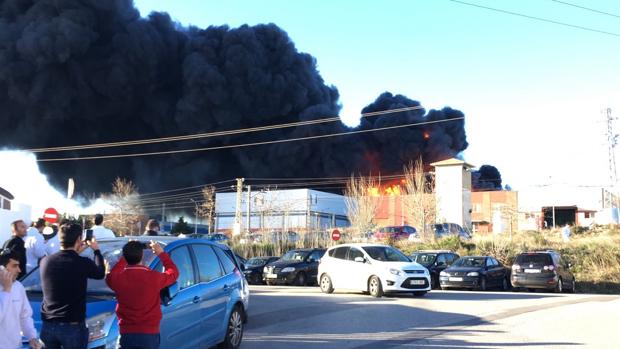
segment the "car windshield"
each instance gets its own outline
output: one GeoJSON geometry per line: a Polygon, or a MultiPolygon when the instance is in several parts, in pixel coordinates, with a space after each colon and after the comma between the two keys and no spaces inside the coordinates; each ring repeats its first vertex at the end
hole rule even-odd
{"type": "Polygon", "coordinates": [[[397,249],[387,246],[365,246],[367,247],[362,247],[367,254],[373,259],[378,261],[393,262],[410,262],[410,259],[397,249]]]}
{"type": "MultiPolygon", "coordinates": [[[[126,244],[127,240],[116,240],[114,241],[100,241],[99,246],[105,261],[109,263],[110,268],[116,264],[122,255],[122,247],[126,244]]],[[[36,268],[30,273],[21,282],[27,292],[42,292],[39,268],[36,268]]],[[[87,290],[88,294],[113,294],[113,292],[107,285],[104,280],[100,280],[88,279],[87,290]]],[[[155,257],[151,249],[145,249],[143,253],[143,265],[150,265],[155,257]]],[[[94,260],[93,250],[88,249],[80,255],[94,260]]]]}
{"type": "Polygon", "coordinates": [[[434,263],[437,257],[437,255],[436,254],[426,253],[416,253],[412,255],[412,259],[413,261],[421,264],[426,266],[434,263]]]}
{"type": "Polygon", "coordinates": [[[268,259],[260,258],[250,258],[245,264],[248,266],[262,266],[266,264],[267,260],[268,259]]]}
{"type": "Polygon", "coordinates": [[[464,257],[459,259],[451,266],[462,267],[480,267],[485,266],[485,258],[483,257],[464,257]]]}
{"type": "Polygon", "coordinates": [[[306,259],[306,258],[310,253],[310,251],[290,251],[281,257],[281,260],[288,261],[302,261],[306,259]]]}

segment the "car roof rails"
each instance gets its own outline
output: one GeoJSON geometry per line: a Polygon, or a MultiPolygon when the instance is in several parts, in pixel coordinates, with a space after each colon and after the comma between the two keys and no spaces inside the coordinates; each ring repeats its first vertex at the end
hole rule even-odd
{"type": "Polygon", "coordinates": [[[529,253],[559,253],[556,250],[552,249],[542,249],[544,250],[538,250],[532,251],[529,253]]]}
{"type": "Polygon", "coordinates": [[[454,251],[450,250],[418,250],[416,252],[436,253],[454,253],[454,251]]]}

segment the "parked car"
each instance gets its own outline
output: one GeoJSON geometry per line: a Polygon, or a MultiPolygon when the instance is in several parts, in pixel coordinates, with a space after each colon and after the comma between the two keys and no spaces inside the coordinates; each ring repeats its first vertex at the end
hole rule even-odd
{"type": "Polygon", "coordinates": [[[575,292],[575,278],[570,269],[571,265],[557,252],[552,250],[521,253],[517,256],[512,266],[512,271],[511,282],[513,287],[526,288],[532,291],[535,289],[548,289],[560,293],[566,291],[571,292],[575,292]]]}
{"type": "Polygon", "coordinates": [[[278,260],[270,263],[265,266],[263,270],[263,278],[267,285],[282,284],[290,284],[299,286],[303,286],[315,282],[317,275],[319,262],[326,249],[296,249],[287,252],[278,260]]]}
{"type": "Polygon", "coordinates": [[[509,269],[504,266],[493,257],[487,256],[468,256],[466,257],[461,257],[450,266],[440,273],[440,285],[442,289],[457,288],[465,288],[476,289],[484,291],[493,287],[497,287],[505,291],[509,289],[510,285],[509,279],[510,275],[509,269]]]}
{"type": "Polygon", "coordinates": [[[242,238],[238,241],[242,244],[253,244],[260,243],[264,242],[264,239],[263,234],[259,233],[250,233],[242,236],[242,238]]]}
{"type": "Polygon", "coordinates": [[[449,236],[457,236],[463,239],[467,240],[471,239],[471,234],[463,229],[459,224],[453,223],[442,223],[440,224],[435,224],[427,225],[425,229],[428,234],[432,235],[436,238],[443,238],[449,236]]]}
{"type": "Polygon", "coordinates": [[[449,250],[422,250],[414,253],[411,256],[412,261],[419,263],[429,270],[431,277],[431,287],[435,289],[440,287],[439,278],[439,274],[461,257],[454,252],[449,250]]]}
{"type": "Polygon", "coordinates": [[[227,236],[227,235],[219,233],[214,233],[216,234],[211,234],[207,235],[207,239],[211,241],[220,242],[225,242],[231,239],[227,236]]]}
{"type": "Polygon", "coordinates": [[[257,257],[251,258],[245,262],[245,269],[243,272],[249,284],[263,284],[263,269],[265,265],[273,262],[279,259],[279,257],[268,256],[270,257],[257,257]]]}
{"type": "Polygon", "coordinates": [[[422,296],[431,290],[430,274],[427,269],[418,263],[412,261],[399,250],[390,246],[378,244],[360,244],[344,244],[330,248],[321,260],[319,267],[318,280],[321,290],[325,293],[331,293],[336,289],[348,289],[366,292],[375,297],[380,297],[385,293],[412,293],[417,296],[422,296]]]}
{"type": "Polygon", "coordinates": [[[386,240],[390,239],[393,240],[405,240],[410,239],[411,235],[415,238],[420,239],[415,228],[410,226],[404,226],[389,226],[380,228],[375,232],[373,237],[375,241],[386,240]]]}
{"type": "MultiPolygon", "coordinates": [[[[249,287],[232,252],[227,246],[214,243],[205,239],[179,239],[175,237],[146,237],[130,237],[143,242],[153,239],[159,242],[178,267],[180,274],[176,283],[162,290],[161,348],[181,349],[186,348],[209,347],[220,344],[228,348],[238,348],[241,343],[249,302],[249,287]]],[[[116,301],[114,292],[107,286],[104,280],[88,280],[87,292],[86,323],[90,331],[88,348],[115,348],[119,334],[118,320],[115,314],[116,301]]],[[[39,269],[35,269],[22,280],[33,309],[40,309],[42,298],[39,269]]],[[[116,238],[98,242],[105,260],[113,267],[122,254],[122,248],[130,238],[116,238]]],[[[149,250],[144,250],[143,264],[162,272],[162,265],[158,257],[149,250]]],[[[40,311],[34,311],[33,315],[36,327],[40,332],[41,326],[40,311]]],[[[92,258],[92,250],[88,249],[82,255],[92,258]]],[[[29,347],[26,341],[24,347],[29,347]]]]}

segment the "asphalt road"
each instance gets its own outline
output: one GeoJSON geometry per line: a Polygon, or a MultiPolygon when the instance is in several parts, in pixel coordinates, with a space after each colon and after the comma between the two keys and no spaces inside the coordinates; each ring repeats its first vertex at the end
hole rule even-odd
{"type": "Polygon", "coordinates": [[[404,295],[377,299],[358,293],[336,292],[330,295],[322,294],[317,287],[280,287],[252,286],[249,318],[241,349],[260,348],[317,348],[362,349],[391,348],[620,348],[620,296],[574,294],[450,291],[434,291],[421,298],[404,295]]]}

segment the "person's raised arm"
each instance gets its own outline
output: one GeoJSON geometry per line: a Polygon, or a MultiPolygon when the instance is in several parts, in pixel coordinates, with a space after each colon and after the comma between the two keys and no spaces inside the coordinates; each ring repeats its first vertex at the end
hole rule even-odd
{"type": "Polygon", "coordinates": [[[164,273],[158,273],[159,280],[158,278],[160,288],[166,287],[174,283],[177,279],[179,275],[178,269],[168,254],[163,251],[163,249],[157,242],[151,241],[150,245],[153,251],[160,259],[164,268],[164,273]]]}
{"type": "Polygon", "coordinates": [[[87,277],[90,278],[99,280],[105,278],[105,267],[103,255],[101,253],[97,242],[95,236],[93,236],[91,241],[87,241],[88,246],[93,249],[94,255],[94,260],[87,264],[87,277]]]}

